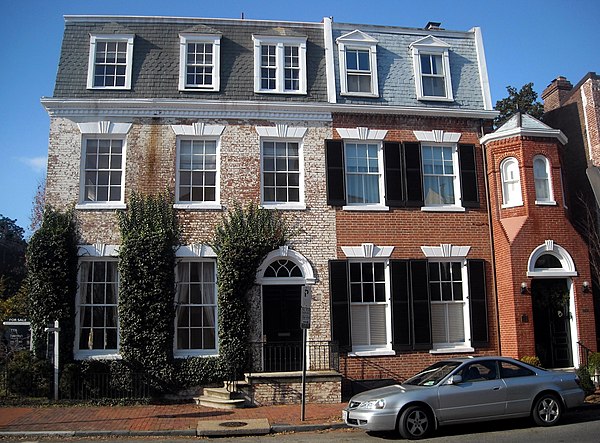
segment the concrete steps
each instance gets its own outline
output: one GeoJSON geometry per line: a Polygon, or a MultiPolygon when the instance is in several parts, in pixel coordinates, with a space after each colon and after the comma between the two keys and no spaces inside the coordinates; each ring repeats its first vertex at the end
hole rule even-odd
{"type": "Polygon", "coordinates": [[[204,394],[198,397],[194,397],[196,404],[202,406],[220,409],[234,409],[246,407],[246,402],[241,393],[236,391],[231,391],[225,387],[219,387],[217,388],[204,388],[204,394]]]}

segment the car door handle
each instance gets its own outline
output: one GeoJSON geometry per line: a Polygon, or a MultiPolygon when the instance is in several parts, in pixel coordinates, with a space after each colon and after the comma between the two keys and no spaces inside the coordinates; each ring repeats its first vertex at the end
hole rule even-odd
{"type": "Polygon", "coordinates": [[[502,389],[501,386],[497,386],[493,388],[494,391],[498,391],[498,390],[502,389]]]}

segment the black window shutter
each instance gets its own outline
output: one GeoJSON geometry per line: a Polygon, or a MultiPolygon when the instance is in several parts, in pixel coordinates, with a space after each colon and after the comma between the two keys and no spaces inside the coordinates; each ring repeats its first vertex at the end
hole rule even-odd
{"type": "Polygon", "coordinates": [[[333,206],[342,206],[346,204],[345,187],[345,173],[343,147],[343,142],[339,140],[326,140],[325,145],[327,180],[327,204],[333,206]]]}
{"type": "Polygon", "coordinates": [[[479,192],[477,184],[477,173],[476,168],[475,145],[459,145],[458,149],[459,151],[460,179],[461,183],[462,205],[467,208],[477,208],[480,206],[479,197],[479,192]]]}
{"type": "Polygon", "coordinates": [[[383,149],[385,177],[385,201],[387,206],[394,207],[404,206],[405,202],[403,184],[403,173],[401,143],[385,142],[383,145],[383,149]]]}
{"type": "Polygon", "coordinates": [[[485,347],[489,345],[488,330],[488,325],[486,285],[486,279],[485,260],[467,260],[469,287],[469,298],[471,325],[471,339],[473,347],[485,347]]]}
{"type": "Polygon", "coordinates": [[[351,335],[349,295],[348,286],[349,286],[348,277],[348,266],[346,260],[329,260],[329,267],[330,289],[331,315],[331,325],[332,339],[338,342],[341,350],[346,352],[351,350],[351,335]]]}
{"type": "Polygon", "coordinates": [[[404,143],[403,149],[404,151],[405,178],[405,186],[406,206],[413,207],[420,207],[424,205],[421,165],[420,147],[419,143],[404,143]]]}
{"type": "Polygon", "coordinates": [[[408,261],[404,260],[390,260],[391,288],[392,318],[392,344],[394,350],[408,350],[412,349],[411,332],[412,328],[411,320],[410,299],[408,265],[408,261]]]}
{"type": "Polygon", "coordinates": [[[432,349],[431,316],[428,271],[428,264],[427,260],[410,260],[410,285],[412,298],[413,328],[413,349],[417,350],[432,349]]]}

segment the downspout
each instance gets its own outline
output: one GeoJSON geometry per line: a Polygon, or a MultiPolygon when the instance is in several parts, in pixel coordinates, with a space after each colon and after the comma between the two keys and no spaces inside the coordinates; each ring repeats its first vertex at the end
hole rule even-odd
{"type": "MultiPolygon", "coordinates": [[[[495,305],[497,339],[498,355],[502,355],[501,346],[500,320],[499,313],[499,309],[498,290],[496,282],[497,280],[497,274],[495,258],[495,250],[493,233],[492,212],[490,194],[487,165],[487,156],[485,144],[482,144],[483,162],[483,167],[487,209],[489,230],[488,229],[491,252],[492,280],[493,292],[495,300],[495,305]]],[[[480,129],[481,137],[485,136],[483,121],[480,122],[480,129]]]]}

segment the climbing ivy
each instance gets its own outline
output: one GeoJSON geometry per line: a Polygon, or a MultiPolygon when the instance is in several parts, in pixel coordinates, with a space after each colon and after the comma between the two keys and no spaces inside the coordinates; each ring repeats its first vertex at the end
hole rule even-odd
{"type": "Polygon", "coordinates": [[[77,230],[73,210],[61,212],[47,205],[44,212],[41,227],[33,234],[27,249],[27,264],[28,310],[31,323],[33,344],[36,356],[41,357],[45,356],[46,335],[43,329],[58,319],[61,328],[60,343],[61,364],[72,359],[74,338],[75,298],[77,290],[77,268],[78,264],[77,247],[77,230]]]}
{"type": "Polygon", "coordinates": [[[236,203],[229,212],[223,216],[222,221],[216,228],[212,247],[217,255],[217,277],[219,309],[219,342],[221,362],[224,366],[223,370],[233,375],[244,369],[247,354],[249,327],[248,305],[246,295],[254,284],[256,271],[267,254],[287,242],[291,234],[279,211],[263,209],[253,202],[243,207],[236,203]]]}
{"type": "Polygon", "coordinates": [[[172,203],[172,197],[166,193],[154,195],[144,195],[133,193],[129,199],[127,210],[120,212],[118,216],[121,235],[121,245],[119,251],[119,301],[120,339],[121,355],[136,369],[146,372],[155,382],[156,388],[162,389],[172,380],[173,356],[175,278],[174,274],[175,260],[175,252],[180,242],[180,235],[172,203]]]}

